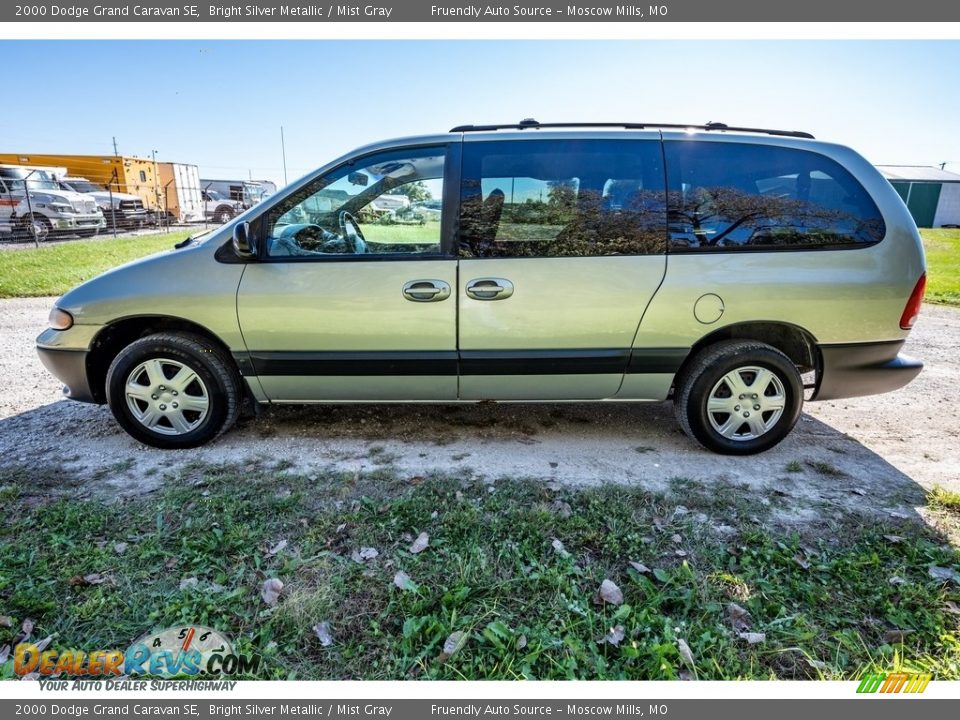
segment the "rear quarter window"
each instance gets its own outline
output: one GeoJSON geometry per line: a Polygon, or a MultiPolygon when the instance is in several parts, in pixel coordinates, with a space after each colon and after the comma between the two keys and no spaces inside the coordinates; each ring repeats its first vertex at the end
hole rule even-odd
{"type": "Polygon", "coordinates": [[[879,242],[885,235],[885,226],[878,208],[864,188],[846,169],[831,159],[813,152],[791,148],[755,144],[682,141],[666,141],[665,146],[668,188],[669,249],[674,252],[862,247],[879,242]]]}

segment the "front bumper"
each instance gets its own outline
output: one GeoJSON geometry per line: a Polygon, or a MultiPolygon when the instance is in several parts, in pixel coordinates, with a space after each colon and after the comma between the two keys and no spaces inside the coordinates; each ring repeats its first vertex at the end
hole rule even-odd
{"type": "Polygon", "coordinates": [[[83,402],[97,403],[88,383],[86,362],[87,356],[87,351],[77,350],[51,349],[38,346],[37,351],[43,365],[64,384],[63,393],[65,397],[83,402]]]}
{"type": "Polygon", "coordinates": [[[91,388],[87,373],[87,357],[95,337],[100,330],[100,326],[76,324],[68,330],[63,331],[47,328],[36,339],[37,351],[42,364],[65,385],[63,392],[66,397],[80,401],[98,403],[104,401],[91,388]]]}
{"type": "Polygon", "coordinates": [[[139,226],[144,224],[147,220],[148,214],[145,208],[135,209],[118,208],[114,210],[104,210],[105,218],[110,217],[110,225],[114,224],[122,226],[139,226]]]}
{"type": "Polygon", "coordinates": [[[50,218],[51,226],[56,230],[92,229],[105,227],[105,222],[102,215],[89,215],[67,216],[54,218],[50,218]]]}
{"type": "Polygon", "coordinates": [[[905,341],[825,345],[819,346],[821,364],[814,393],[810,400],[824,400],[856,397],[893,391],[903,387],[913,380],[923,369],[923,363],[919,360],[898,354],[905,341]]]}

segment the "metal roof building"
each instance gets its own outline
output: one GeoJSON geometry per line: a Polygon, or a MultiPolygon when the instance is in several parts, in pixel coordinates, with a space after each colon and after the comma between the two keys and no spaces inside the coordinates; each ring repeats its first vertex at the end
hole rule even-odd
{"type": "Polygon", "coordinates": [[[877,167],[893,186],[904,200],[919,227],[931,227],[960,226],[960,175],[937,167],[900,165],[878,165],[877,167]]]}

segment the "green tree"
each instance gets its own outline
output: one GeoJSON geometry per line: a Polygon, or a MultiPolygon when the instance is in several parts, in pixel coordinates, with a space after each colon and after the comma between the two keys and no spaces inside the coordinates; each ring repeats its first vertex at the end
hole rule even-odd
{"type": "Polygon", "coordinates": [[[385,194],[398,195],[404,195],[412,202],[418,202],[432,199],[432,194],[423,181],[415,181],[398,186],[390,190],[385,194]]]}
{"type": "Polygon", "coordinates": [[[550,223],[561,224],[568,222],[573,216],[577,200],[577,190],[572,181],[566,180],[548,181],[548,216],[550,223]]]}

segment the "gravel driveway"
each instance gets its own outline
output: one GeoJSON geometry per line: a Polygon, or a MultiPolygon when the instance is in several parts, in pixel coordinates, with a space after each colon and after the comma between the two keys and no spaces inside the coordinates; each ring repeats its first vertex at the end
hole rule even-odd
{"type": "Polygon", "coordinates": [[[170,472],[183,470],[192,462],[244,462],[257,458],[288,463],[305,474],[330,465],[355,474],[386,466],[411,476],[442,470],[485,477],[533,477],[566,484],[629,483],[662,490],[681,477],[708,486],[738,484],[766,505],[774,496],[778,515],[786,523],[810,522],[834,510],[903,516],[923,503],[924,490],[937,484],[960,491],[960,310],[926,305],[905,351],[924,359],[927,367],[913,384],[897,392],[874,397],[810,404],[793,434],[773,451],[747,458],[719,457],[692,444],[677,427],[670,404],[504,405],[426,406],[421,405],[270,407],[259,420],[244,423],[209,446],[189,451],[160,451],[139,445],[119,429],[107,408],[61,400],[59,383],[41,367],[34,350],[34,337],[44,326],[53,298],[0,300],[0,371],[7,380],[0,401],[0,464],[23,471],[39,485],[55,487],[59,478],[71,478],[70,492],[108,497],[149,492],[170,472]]]}

